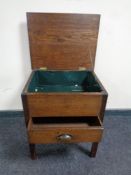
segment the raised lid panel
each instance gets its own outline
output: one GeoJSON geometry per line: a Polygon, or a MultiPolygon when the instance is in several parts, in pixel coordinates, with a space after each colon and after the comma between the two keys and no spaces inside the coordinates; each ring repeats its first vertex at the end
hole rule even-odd
{"type": "Polygon", "coordinates": [[[31,57],[32,68],[37,69],[41,67],[47,67],[47,69],[62,70],[78,70],[79,67],[85,67],[89,69],[93,69],[94,68],[96,49],[98,33],[100,15],[86,14],[72,14],[50,13],[27,13],[28,30],[29,36],[30,53],[31,57]]]}

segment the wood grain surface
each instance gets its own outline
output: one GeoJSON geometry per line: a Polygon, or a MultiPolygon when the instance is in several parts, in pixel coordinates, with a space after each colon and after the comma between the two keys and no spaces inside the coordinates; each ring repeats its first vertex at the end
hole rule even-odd
{"type": "Polygon", "coordinates": [[[95,157],[98,145],[102,137],[103,130],[103,126],[102,126],[107,97],[108,95],[105,89],[97,77],[94,72],[95,57],[96,53],[99,25],[100,15],[92,14],[75,14],[53,13],[27,13],[27,20],[29,39],[29,43],[31,59],[32,68],[33,70],[41,68],[41,67],[45,67],[49,70],[79,70],[80,67],[84,67],[87,69],[92,70],[94,76],[98,82],[102,90],[101,92],[72,93],[28,93],[28,87],[32,77],[35,71],[32,72],[22,93],[22,99],[27,129],[28,138],[30,147],[31,157],[34,159],[36,156],[35,148],[35,144],[50,143],[60,143],[62,142],[58,139],[61,135],[66,134],[72,138],[67,141],[67,143],[84,142],[93,142],[91,152],[91,157],[95,157]],[[53,117],[58,117],[57,119],[61,117],[68,117],[70,122],[71,117],[76,117],[76,121],[78,117],[90,118],[89,117],[99,116],[99,120],[98,124],[89,125],[89,121],[84,123],[67,123],[57,124],[59,123],[53,124],[33,123],[33,117],[39,118],[46,117],[48,118],[53,117]]]}
{"type": "Polygon", "coordinates": [[[69,93],[38,93],[40,94],[34,93],[36,94],[28,94],[27,97],[28,108],[30,116],[34,117],[51,116],[89,116],[94,116],[98,115],[100,110],[102,101],[102,97],[101,94],[93,94],[95,93],[90,94],[86,93],[87,94],[81,93],[73,93],[75,94],[69,93]]]}
{"type": "Polygon", "coordinates": [[[100,15],[88,14],[76,14],[42,13],[27,13],[28,31],[29,35],[30,55],[31,55],[32,69],[36,69],[42,67],[46,67],[52,70],[77,70],[81,67],[85,67],[89,69],[93,69],[94,67],[96,50],[99,25],[100,15]]]}

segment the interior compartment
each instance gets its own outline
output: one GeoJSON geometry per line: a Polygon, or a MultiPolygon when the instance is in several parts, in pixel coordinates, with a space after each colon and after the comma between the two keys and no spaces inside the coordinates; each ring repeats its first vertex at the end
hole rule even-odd
{"type": "Polygon", "coordinates": [[[33,125],[40,125],[38,126],[42,125],[45,126],[43,125],[47,126],[45,125],[56,126],[54,125],[60,126],[64,125],[65,127],[66,123],[68,127],[74,125],[75,127],[78,126],[84,126],[88,127],[97,126],[101,126],[101,123],[98,117],[96,116],[94,117],[33,117],[32,120],[33,125]]]}
{"type": "Polygon", "coordinates": [[[46,71],[38,70],[36,71],[35,71],[28,88],[28,92],[101,92],[101,88],[93,75],[91,71],[46,71]]]}

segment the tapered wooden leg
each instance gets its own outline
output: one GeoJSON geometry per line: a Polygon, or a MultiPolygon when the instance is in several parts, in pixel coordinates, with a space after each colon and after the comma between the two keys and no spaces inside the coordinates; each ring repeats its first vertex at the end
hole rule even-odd
{"type": "Polygon", "coordinates": [[[31,158],[33,160],[37,159],[35,147],[35,144],[29,144],[29,146],[31,158]]]}
{"type": "Polygon", "coordinates": [[[91,152],[90,153],[90,157],[95,157],[96,155],[97,150],[98,146],[98,142],[94,142],[93,144],[92,142],[91,152]]]}

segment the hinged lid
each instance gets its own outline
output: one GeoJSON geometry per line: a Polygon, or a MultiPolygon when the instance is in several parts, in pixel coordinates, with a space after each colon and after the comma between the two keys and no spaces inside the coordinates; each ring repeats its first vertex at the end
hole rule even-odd
{"type": "Polygon", "coordinates": [[[27,13],[28,30],[29,36],[30,53],[31,57],[32,69],[38,69],[42,67],[46,67],[47,69],[56,70],[79,70],[80,67],[84,67],[88,69],[94,69],[95,58],[97,42],[98,33],[99,25],[100,15],[88,14],[73,14],[51,13],[27,13]]]}

